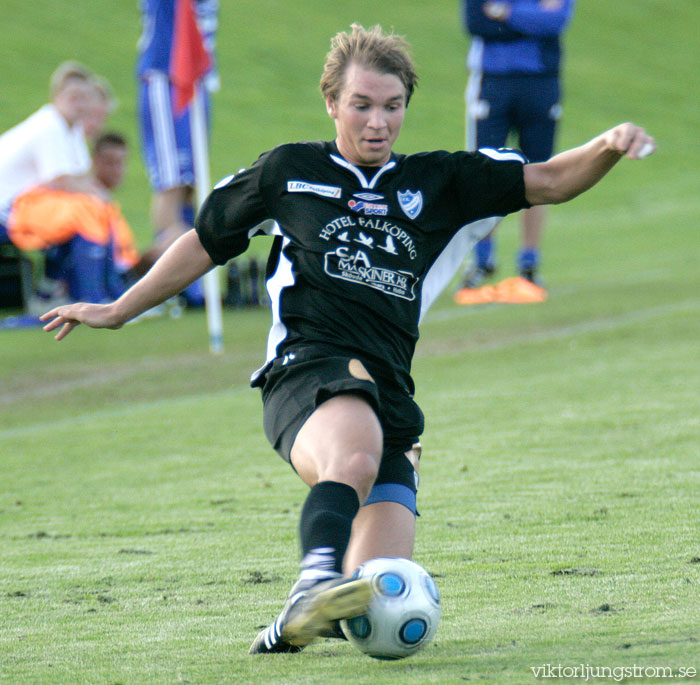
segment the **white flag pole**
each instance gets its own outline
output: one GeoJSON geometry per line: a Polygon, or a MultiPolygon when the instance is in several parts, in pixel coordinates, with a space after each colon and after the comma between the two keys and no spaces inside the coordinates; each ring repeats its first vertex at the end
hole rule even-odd
{"type": "MultiPolygon", "coordinates": [[[[190,119],[195,182],[196,206],[199,211],[211,189],[208,150],[208,141],[206,119],[201,88],[201,84],[197,83],[195,87],[195,93],[191,102],[190,119]]],[[[223,350],[223,332],[222,309],[220,286],[217,266],[203,276],[206,309],[210,351],[215,354],[221,354],[223,350]]]]}

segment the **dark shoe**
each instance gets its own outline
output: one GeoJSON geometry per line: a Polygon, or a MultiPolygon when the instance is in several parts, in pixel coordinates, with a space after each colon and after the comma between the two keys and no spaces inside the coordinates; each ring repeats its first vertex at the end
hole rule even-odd
{"type": "Polygon", "coordinates": [[[495,273],[495,267],[491,266],[477,266],[472,267],[466,272],[460,289],[468,288],[469,289],[475,289],[480,287],[495,273]]]}
{"type": "Polygon", "coordinates": [[[520,271],[520,277],[540,287],[544,287],[543,281],[539,276],[536,269],[524,269],[520,271]]]}

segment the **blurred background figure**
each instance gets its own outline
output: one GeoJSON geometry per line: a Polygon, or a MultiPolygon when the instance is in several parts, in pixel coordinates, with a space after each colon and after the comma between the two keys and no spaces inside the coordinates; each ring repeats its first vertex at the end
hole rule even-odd
{"type": "MultiPolygon", "coordinates": [[[[557,126],[561,113],[561,37],[573,15],[575,0],[462,0],[463,22],[472,39],[466,63],[470,73],[466,93],[466,150],[504,147],[511,132],[517,135],[517,146],[531,162],[543,162],[552,156],[557,126]]],[[[508,279],[508,292],[513,292],[513,302],[538,302],[547,298],[539,276],[541,239],[547,210],[543,205],[521,211],[521,243],[516,259],[517,279],[508,279]]],[[[472,304],[482,300],[474,292],[494,273],[497,265],[494,232],[475,245],[473,259],[454,298],[458,304],[472,304]]]]}
{"type": "MultiPolygon", "coordinates": [[[[151,213],[155,234],[155,247],[144,256],[154,262],[170,244],[194,225],[194,165],[190,127],[190,106],[179,111],[175,105],[173,84],[170,78],[171,55],[174,37],[176,0],[140,0],[142,31],[137,62],[139,123],[141,134],[142,153],[152,190],[151,213]]],[[[206,115],[210,121],[210,93],[218,89],[215,61],[215,40],[218,23],[219,0],[191,0],[211,68],[204,80],[203,96],[206,115]]],[[[197,280],[183,294],[189,306],[203,306],[204,298],[201,280],[197,280]]]]}
{"type": "Polygon", "coordinates": [[[50,80],[50,102],[29,117],[0,136],[0,223],[3,227],[0,231],[0,240],[7,240],[7,223],[13,203],[18,196],[33,187],[40,186],[67,192],[81,192],[103,197],[103,191],[90,174],[91,160],[82,122],[87,113],[92,93],[92,72],[86,67],[76,62],[63,62],[53,73],[50,80]]]}
{"type": "Polygon", "coordinates": [[[141,267],[141,257],[137,248],[134,233],[122,213],[119,204],[111,195],[121,185],[126,171],[129,152],[126,140],[120,133],[108,132],[99,136],[94,145],[92,170],[95,178],[110,195],[111,199],[105,210],[107,218],[106,235],[113,247],[113,259],[116,270],[123,280],[123,286],[128,286],[137,275],[141,275],[145,271],[141,267]]]}
{"type": "Polygon", "coordinates": [[[108,81],[103,77],[98,75],[94,75],[91,80],[91,93],[86,113],[83,118],[83,126],[86,137],[93,144],[104,130],[106,121],[116,108],[118,103],[113,91],[108,81]]]}
{"type": "Polygon", "coordinates": [[[16,198],[9,217],[8,234],[14,245],[25,251],[41,250],[45,255],[44,276],[28,309],[31,314],[55,301],[70,301],[83,300],[97,303],[108,302],[119,297],[130,283],[140,261],[133,233],[116,202],[112,198],[112,193],[122,182],[126,168],[128,151],[125,139],[119,133],[104,133],[95,140],[91,176],[92,181],[100,190],[100,195],[56,190],[46,186],[33,187],[16,198]]]}
{"type": "MultiPolygon", "coordinates": [[[[12,281],[14,290],[5,301],[28,306],[33,296],[33,264],[20,250],[46,249],[50,244],[44,243],[38,248],[33,240],[23,241],[23,236],[13,231],[19,209],[34,211],[33,200],[39,196],[79,194],[100,202],[108,200],[108,193],[90,172],[91,160],[84,129],[84,125],[94,93],[94,75],[88,68],[78,62],[68,61],[60,64],[52,74],[49,85],[49,103],[0,136],[0,243],[3,247],[3,262],[19,264],[18,279],[12,281]]],[[[50,302],[66,297],[68,293],[59,289],[46,294],[50,302]]],[[[51,231],[54,217],[49,213],[48,218],[46,230],[51,231]]],[[[89,294],[81,290],[79,296],[89,294]]]]}

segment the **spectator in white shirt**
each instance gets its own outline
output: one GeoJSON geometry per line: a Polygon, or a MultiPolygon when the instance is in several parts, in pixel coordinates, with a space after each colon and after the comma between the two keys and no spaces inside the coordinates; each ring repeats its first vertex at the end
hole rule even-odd
{"type": "Polygon", "coordinates": [[[50,80],[50,102],[23,121],[0,136],[0,224],[6,224],[14,198],[33,187],[44,186],[57,190],[86,193],[104,197],[104,192],[89,174],[91,161],[81,119],[86,115],[93,91],[92,74],[87,68],[77,62],[65,62],[56,69],[50,80]]]}

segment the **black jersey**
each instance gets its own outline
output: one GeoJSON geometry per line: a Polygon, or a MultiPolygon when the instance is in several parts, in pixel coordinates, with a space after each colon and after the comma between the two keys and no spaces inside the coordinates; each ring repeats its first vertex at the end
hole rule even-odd
{"type": "Polygon", "coordinates": [[[296,344],[325,346],[371,361],[410,386],[410,366],[418,335],[418,323],[421,312],[421,290],[437,260],[460,228],[485,217],[501,216],[527,207],[522,168],[524,159],[516,153],[477,153],[437,151],[411,155],[394,155],[383,167],[359,168],[344,160],[333,142],[285,144],[262,155],[253,166],[219,183],[203,206],[195,225],[201,242],[214,262],[221,265],[244,251],[263,220],[272,219],[276,237],[268,264],[267,285],[271,300],[273,323],[268,340],[267,364],[296,344]]]}

